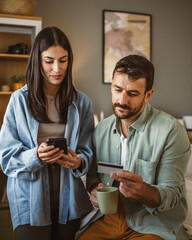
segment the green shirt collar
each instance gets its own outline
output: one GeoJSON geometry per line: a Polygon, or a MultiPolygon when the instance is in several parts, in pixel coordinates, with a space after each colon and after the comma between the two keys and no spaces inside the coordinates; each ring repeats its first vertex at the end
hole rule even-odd
{"type": "Polygon", "coordinates": [[[147,103],[146,102],[142,112],[135,122],[129,127],[132,127],[138,131],[142,131],[143,132],[147,123],[151,109],[151,106],[147,103]]]}
{"type": "MultiPolygon", "coordinates": [[[[142,112],[135,122],[130,126],[128,127],[131,128],[131,127],[138,131],[142,131],[143,132],[145,128],[146,124],[148,120],[151,108],[151,106],[147,103],[146,102],[142,112]]],[[[119,119],[116,118],[116,121],[114,121],[113,128],[113,133],[119,132],[118,133],[120,134],[121,133],[119,125],[119,119]]],[[[115,114],[114,117],[115,119],[115,114]]]]}

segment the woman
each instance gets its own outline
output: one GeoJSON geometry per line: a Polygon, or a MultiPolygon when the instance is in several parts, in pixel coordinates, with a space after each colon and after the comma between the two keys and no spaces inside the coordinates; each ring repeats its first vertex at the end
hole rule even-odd
{"type": "Polygon", "coordinates": [[[61,239],[74,239],[75,233],[79,226],[81,217],[93,209],[80,177],[87,173],[90,164],[92,160],[91,135],[94,128],[94,121],[90,102],[87,96],[74,88],[72,81],[72,65],[73,59],[72,50],[69,41],[63,32],[59,29],[55,27],[46,27],[36,37],[30,56],[26,74],[26,80],[27,84],[21,89],[13,93],[7,108],[0,134],[0,161],[3,172],[8,176],[7,191],[13,226],[16,240],[61,239]],[[67,140],[68,150],[68,155],[64,154],[63,150],[46,143],[47,138],[60,138],[64,136],[67,140]]]}

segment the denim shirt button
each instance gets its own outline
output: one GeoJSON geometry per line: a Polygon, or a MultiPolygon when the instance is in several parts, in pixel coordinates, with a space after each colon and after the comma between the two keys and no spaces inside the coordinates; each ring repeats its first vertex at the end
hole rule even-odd
{"type": "Polygon", "coordinates": [[[107,182],[107,186],[111,185],[109,184],[111,183],[107,182]]]}

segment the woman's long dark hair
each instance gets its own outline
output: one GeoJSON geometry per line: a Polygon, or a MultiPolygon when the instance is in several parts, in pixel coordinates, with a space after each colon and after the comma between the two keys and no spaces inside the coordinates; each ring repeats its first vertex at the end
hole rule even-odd
{"type": "Polygon", "coordinates": [[[47,103],[45,95],[43,89],[43,76],[41,70],[41,53],[49,48],[53,46],[60,46],[68,52],[68,65],[67,72],[63,81],[60,89],[57,95],[59,95],[59,110],[58,108],[60,119],[60,123],[67,123],[67,116],[68,108],[72,101],[73,97],[76,92],[72,82],[72,71],[73,55],[71,46],[69,41],[65,34],[59,29],[55,27],[46,27],[38,33],[35,39],[31,52],[27,68],[26,75],[26,80],[28,88],[28,97],[27,101],[29,110],[33,116],[37,121],[47,123],[52,122],[48,119],[46,108],[47,110],[47,103]]]}

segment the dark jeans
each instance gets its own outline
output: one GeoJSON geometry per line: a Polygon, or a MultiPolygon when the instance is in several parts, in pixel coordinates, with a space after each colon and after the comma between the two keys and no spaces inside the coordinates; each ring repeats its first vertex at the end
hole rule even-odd
{"type": "Polygon", "coordinates": [[[80,224],[80,219],[77,219],[69,221],[65,224],[59,224],[58,222],[59,204],[59,200],[60,178],[60,165],[58,164],[50,164],[49,166],[48,164],[49,179],[50,199],[51,215],[52,225],[44,226],[30,226],[29,224],[25,225],[22,225],[16,228],[14,232],[15,236],[15,240],[69,240],[73,240],[75,236],[75,234],[79,228],[80,224]]]}
{"type": "Polygon", "coordinates": [[[73,240],[75,236],[75,234],[78,229],[80,225],[80,221],[81,220],[77,219],[76,220],[72,220],[67,222],[67,224],[57,224],[45,226],[38,226],[22,225],[16,228],[14,232],[15,238],[15,240],[63,240],[73,240]]]}

